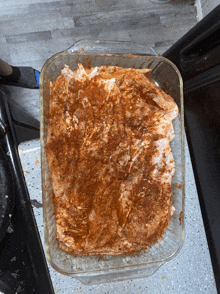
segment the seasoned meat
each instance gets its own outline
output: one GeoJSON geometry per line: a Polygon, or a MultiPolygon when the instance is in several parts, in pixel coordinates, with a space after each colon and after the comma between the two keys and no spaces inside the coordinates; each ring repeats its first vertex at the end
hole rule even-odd
{"type": "Polygon", "coordinates": [[[53,192],[58,240],[61,248],[82,255],[108,254],[115,255],[135,252],[151,246],[161,239],[169,223],[172,211],[171,181],[175,171],[175,165],[170,146],[170,142],[174,137],[174,130],[171,122],[178,114],[178,107],[172,98],[157,87],[150,78],[148,69],[128,69],[115,66],[103,66],[87,69],[80,64],[74,73],[66,65],[55,82],[50,84],[49,120],[46,150],[50,172],[50,176],[53,192]]]}

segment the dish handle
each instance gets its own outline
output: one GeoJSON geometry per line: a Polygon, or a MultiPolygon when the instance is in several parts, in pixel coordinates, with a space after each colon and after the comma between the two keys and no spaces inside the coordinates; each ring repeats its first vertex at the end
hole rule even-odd
{"type": "Polygon", "coordinates": [[[115,54],[128,54],[147,55],[151,55],[158,56],[157,52],[151,47],[149,45],[145,45],[134,42],[128,41],[124,41],[92,40],[79,40],[74,43],[71,47],[66,50],[67,52],[74,53],[78,52],[79,53],[85,52],[94,53],[115,54]]]}
{"type": "Polygon", "coordinates": [[[146,266],[142,268],[140,267],[135,269],[123,270],[123,271],[119,269],[117,270],[104,271],[100,271],[94,274],[95,273],[88,273],[73,275],[74,278],[82,283],[86,285],[91,285],[105,283],[109,283],[122,281],[132,279],[137,279],[146,278],[154,274],[160,267],[160,266],[164,264],[164,262],[160,262],[162,263],[149,264],[146,266]]]}

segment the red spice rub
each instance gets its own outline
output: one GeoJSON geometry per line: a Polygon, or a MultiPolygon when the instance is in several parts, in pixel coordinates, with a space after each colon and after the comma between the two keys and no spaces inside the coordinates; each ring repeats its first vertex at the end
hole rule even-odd
{"type": "Polygon", "coordinates": [[[57,236],[60,246],[65,250],[81,255],[108,254],[114,255],[135,252],[151,246],[161,239],[169,223],[172,211],[171,184],[175,166],[170,146],[170,142],[174,136],[172,121],[178,114],[177,105],[171,97],[160,90],[150,79],[148,69],[137,70],[111,66],[104,66],[85,70],[80,63],[76,72],[72,72],[67,66],[63,69],[62,73],[50,86],[49,121],[46,150],[50,172],[51,182],[53,189],[57,231],[57,236]]]}

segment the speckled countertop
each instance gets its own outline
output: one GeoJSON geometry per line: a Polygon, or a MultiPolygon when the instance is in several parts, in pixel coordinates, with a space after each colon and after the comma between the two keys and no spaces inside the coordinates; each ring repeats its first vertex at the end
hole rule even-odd
{"type": "MultiPolygon", "coordinates": [[[[63,294],[68,294],[72,293],[77,294],[91,293],[98,294],[108,294],[116,293],[131,294],[148,293],[152,294],[167,293],[171,294],[182,293],[206,293],[213,294],[217,293],[208,247],[203,224],[190,158],[187,144],[185,141],[185,159],[186,167],[185,190],[185,238],[183,246],[181,250],[175,258],[160,267],[156,273],[147,278],[117,282],[92,286],[87,286],[82,284],[75,279],[58,273],[49,266],[52,282],[56,293],[63,294]]],[[[33,206],[36,219],[43,244],[44,244],[42,207],[39,203],[42,203],[41,186],[40,161],[40,140],[23,143],[19,147],[22,151],[21,156],[21,160],[33,206]]]]}

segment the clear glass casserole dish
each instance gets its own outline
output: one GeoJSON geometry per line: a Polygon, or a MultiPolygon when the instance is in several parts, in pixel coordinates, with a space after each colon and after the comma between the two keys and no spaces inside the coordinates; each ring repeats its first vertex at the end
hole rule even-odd
{"type": "Polygon", "coordinates": [[[57,54],[51,57],[44,65],[41,72],[40,81],[40,106],[41,140],[42,188],[45,248],[46,256],[49,263],[56,271],[66,275],[72,276],[85,284],[93,284],[146,277],[152,274],[164,263],[175,257],[182,247],[184,238],[184,174],[185,170],[184,161],[184,128],[183,105],[183,84],[181,76],[178,70],[174,64],[165,58],[156,56],[146,55],[146,48],[130,42],[80,41],[66,51],[57,54]],[[145,250],[138,254],[114,256],[75,256],[63,250],[59,247],[56,235],[56,224],[52,194],[52,189],[49,177],[49,169],[45,149],[47,138],[47,134],[49,103],[50,92],[49,87],[49,81],[54,82],[57,77],[65,65],[68,65],[72,70],[76,69],[79,62],[86,66],[88,65],[88,59],[90,66],[113,65],[119,65],[126,68],[150,68],[153,81],[163,90],[171,95],[176,102],[179,108],[179,115],[173,122],[175,137],[171,143],[171,147],[175,162],[175,174],[172,181],[172,198],[175,211],[173,216],[161,242],[145,250]]]}

